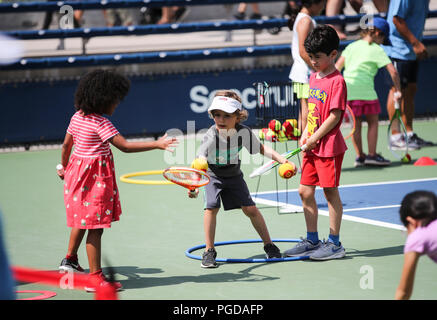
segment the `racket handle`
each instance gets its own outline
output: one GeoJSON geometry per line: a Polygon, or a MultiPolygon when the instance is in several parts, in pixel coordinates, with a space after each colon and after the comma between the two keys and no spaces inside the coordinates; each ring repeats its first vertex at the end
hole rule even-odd
{"type": "Polygon", "coordinates": [[[307,146],[306,144],[305,144],[301,146],[301,150],[304,151],[306,150],[307,146]]]}

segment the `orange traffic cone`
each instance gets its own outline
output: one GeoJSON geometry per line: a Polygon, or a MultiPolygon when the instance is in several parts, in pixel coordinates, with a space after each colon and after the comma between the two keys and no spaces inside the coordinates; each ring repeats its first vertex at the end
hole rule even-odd
{"type": "Polygon", "coordinates": [[[414,164],[414,166],[428,166],[435,165],[437,164],[432,158],[424,156],[425,157],[420,157],[414,164]]]}

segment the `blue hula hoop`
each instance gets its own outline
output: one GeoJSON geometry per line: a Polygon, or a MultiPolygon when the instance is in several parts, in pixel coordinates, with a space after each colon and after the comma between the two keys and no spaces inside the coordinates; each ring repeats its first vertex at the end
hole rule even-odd
{"type": "MultiPolygon", "coordinates": [[[[309,259],[309,256],[299,256],[297,257],[293,257],[273,258],[269,259],[265,258],[252,259],[248,258],[247,259],[227,258],[217,258],[215,262],[240,263],[252,263],[275,262],[292,261],[309,259]]],[[[214,243],[215,246],[220,246],[236,244],[253,243],[262,242],[262,239],[250,239],[246,240],[239,240],[219,242],[214,243]]],[[[185,251],[185,255],[189,258],[198,260],[202,260],[202,257],[191,254],[192,252],[207,247],[203,243],[202,245],[198,245],[188,249],[185,251]]],[[[301,242],[301,239],[272,239],[272,242],[301,242]]]]}

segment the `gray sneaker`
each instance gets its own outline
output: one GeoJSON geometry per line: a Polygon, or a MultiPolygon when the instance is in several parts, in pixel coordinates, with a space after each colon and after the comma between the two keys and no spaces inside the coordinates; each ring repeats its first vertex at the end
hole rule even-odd
{"type": "Polygon", "coordinates": [[[315,244],[309,240],[301,237],[301,242],[299,242],[292,248],[283,252],[285,257],[306,256],[318,249],[321,245],[321,241],[319,241],[315,244]]]}
{"type": "Polygon", "coordinates": [[[214,248],[211,248],[209,249],[203,253],[202,258],[201,268],[214,268],[218,267],[216,260],[217,253],[214,248]]]}
{"type": "Polygon", "coordinates": [[[341,243],[340,242],[338,247],[333,242],[327,241],[323,241],[319,248],[308,257],[312,260],[326,260],[343,258],[345,255],[345,250],[341,243]]]}

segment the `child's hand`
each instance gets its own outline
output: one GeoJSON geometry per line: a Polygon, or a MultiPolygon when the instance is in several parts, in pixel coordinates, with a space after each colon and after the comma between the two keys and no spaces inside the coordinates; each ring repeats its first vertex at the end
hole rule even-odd
{"type": "Polygon", "coordinates": [[[197,187],[194,191],[188,190],[188,197],[191,198],[197,198],[197,197],[199,193],[199,189],[197,187]]]}
{"type": "Polygon", "coordinates": [[[64,168],[61,164],[59,164],[56,166],[57,174],[61,180],[64,180],[65,173],[64,168]]]}
{"type": "Polygon", "coordinates": [[[306,134],[303,134],[301,137],[301,138],[299,142],[300,146],[302,146],[307,143],[307,138],[306,134]]]}
{"type": "Polygon", "coordinates": [[[317,144],[317,140],[314,139],[312,135],[311,137],[306,140],[306,149],[304,149],[308,151],[313,149],[315,148],[317,144]]]}
{"type": "Polygon", "coordinates": [[[179,142],[175,137],[169,138],[167,138],[167,133],[156,141],[159,149],[165,150],[170,152],[174,152],[174,149],[171,148],[178,146],[179,142]]]}
{"type": "Polygon", "coordinates": [[[395,93],[394,91],[394,100],[400,103],[402,98],[402,93],[400,91],[396,91],[395,93]]]}

